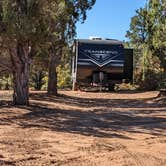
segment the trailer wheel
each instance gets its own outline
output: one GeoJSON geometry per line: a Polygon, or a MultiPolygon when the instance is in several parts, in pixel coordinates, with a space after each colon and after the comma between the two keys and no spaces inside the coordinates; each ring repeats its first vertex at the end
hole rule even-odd
{"type": "Polygon", "coordinates": [[[110,83],[108,87],[108,91],[115,91],[115,83],[110,83]]]}

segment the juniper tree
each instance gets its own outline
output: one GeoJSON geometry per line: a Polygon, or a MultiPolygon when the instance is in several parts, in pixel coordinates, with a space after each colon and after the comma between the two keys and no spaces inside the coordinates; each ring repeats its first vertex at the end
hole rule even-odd
{"type": "Polygon", "coordinates": [[[36,50],[40,48],[41,46],[46,45],[45,40],[48,34],[47,21],[49,16],[48,13],[53,12],[51,6],[45,7],[48,3],[54,1],[48,0],[0,0],[0,36],[1,50],[3,49],[2,55],[5,51],[8,53],[11,64],[11,68],[10,69],[13,75],[13,86],[14,91],[13,98],[13,103],[15,104],[24,105],[28,104],[29,100],[29,69],[32,59],[35,54],[36,50]]]}
{"type": "Polygon", "coordinates": [[[48,40],[50,44],[49,53],[50,54],[49,63],[48,88],[47,90],[49,94],[57,94],[57,73],[56,69],[61,60],[63,49],[75,36],[76,34],[76,25],[77,21],[81,20],[82,22],[85,21],[86,17],[87,10],[90,10],[93,5],[95,4],[95,0],[61,0],[59,4],[59,9],[57,9],[58,13],[59,13],[58,17],[54,16],[59,19],[57,19],[58,24],[54,25],[54,22],[52,22],[52,18],[50,16],[50,20],[51,24],[49,24],[50,28],[50,33],[49,38],[48,40]]]}
{"type": "MultiPolygon", "coordinates": [[[[2,65],[12,71],[13,77],[13,86],[14,91],[13,98],[13,103],[16,104],[25,105],[29,103],[29,70],[32,59],[36,52],[42,48],[48,49],[50,54],[49,78],[49,82],[50,88],[49,92],[56,94],[56,85],[57,81],[56,72],[56,65],[61,56],[61,52],[62,48],[66,42],[73,37],[75,33],[75,23],[80,19],[85,20],[86,16],[86,12],[93,5],[95,0],[30,0],[0,0],[0,48],[1,52],[10,62],[10,66],[2,65]]],[[[7,65],[6,61],[4,61],[7,65]]]]}
{"type": "Polygon", "coordinates": [[[166,35],[165,31],[166,23],[166,1],[164,0],[149,0],[145,6],[144,8],[139,8],[141,9],[137,10],[136,15],[132,18],[130,26],[130,30],[128,31],[126,36],[130,39],[130,42],[135,49],[141,50],[140,54],[138,59],[142,59],[142,66],[143,72],[147,72],[146,71],[149,67],[153,69],[152,62],[151,64],[152,59],[156,57],[160,59],[160,67],[163,68],[165,74],[166,68],[166,43],[165,45],[166,35]]]}

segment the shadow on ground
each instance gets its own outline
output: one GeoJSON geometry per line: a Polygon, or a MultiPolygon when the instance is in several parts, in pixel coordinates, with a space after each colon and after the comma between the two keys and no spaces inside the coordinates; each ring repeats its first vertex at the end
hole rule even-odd
{"type": "MultiPolygon", "coordinates": [[[[143,107],[154,107],[152,108],[164,107],[166,106],[166,102],[165,98],[164,101],[159,104],[160,103],[153,102],[149,103],[146,101],[157,99],[158,97],[143,99],[117,99],[105,98],[107,99],[102,98],[98,99],[92,98],[87,98],[70,96],[62,94],[60,94],[57,97],[43,93],[35,93],[31,94],[31,99],[39,101],[42,99],[45,101],[57,103],[62,104],[60,103],[72,106],[76,106],[88,108],[91,107],[100,107],[104,106],[111,107],[115,106],[116,107],[121,106],[119,107],[127,108],[132,107],[132,106],[140,108],[143,107]]],[[[134,92],[131,93],[129,92],[125,94],[133,94],[134,92]]],[[[124,94],[125,93],[121,93],[119,94],[124,94]]],[[[119,93],[119,92],[117,93],[118,95],[119,93]]],[[[95,92],[94,95],[95,97],[95,92]]]]}
{"type": "MultiPolygon", "coordinates": [[[[37,101],[41,101],[40,105],[34,102],[32,102],[30,106],[26,107],[16,107],[26,110],[22,115],[18,114],[4,118],[0,118],[0,125],[9,124],[17,124],[23,128],[31,128],[31,127],[45,130],[49,130],[68,133],[74,133],[88,136],[105,137],[114,137],[119,138],[130,139],[130,137],[126,136],[125,132],[132,133],[148,133],[156,136],[159,135],[165,135],[166,123],[166,119],[164,114],[166,110],[165,103],[157,104],[154,102],[149,103],[146,101],[151,99],[140,100],[132,99],[97,99],[73,97],[64,95],[60,95],[57,97],[41,93],[35,93],[31,95],[31,99],[37,101]],[[71,106],[75,106],[80,108],[84,107],[87,110],[75,109],[77,108],[69,109],[60,109],[61,105],[59,104],[65,104],[71,106]],[[49,106],[49,102],[58,103],[60,107],[50,108],[49,106]],[[122,111],[127,108],[131,111],[122,111]],[[118,107],[121,110],[113,110],[118,107]],[[152,116],[155,112],[156,116],[152,116]],[[42,102],[45,101],[45,103],[42,102]]],[[[1,108],[9,108],[9,106],[2,106],[1,108]]],[[[15,109],[11,105],[11,109],[15,109]]]]}

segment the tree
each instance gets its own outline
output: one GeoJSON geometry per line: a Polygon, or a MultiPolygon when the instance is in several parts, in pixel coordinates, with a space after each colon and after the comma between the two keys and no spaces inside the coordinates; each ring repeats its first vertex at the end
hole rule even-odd
{"type": "Polygon", "coordinates": [[[153,11],[154,10],[150,11],[155,15],[155,20],[156,32],[154,34],[152,40],[153,38],[154,55],[158,56],[159,57],[161,66],[163,70],[163,73],[166,79],[166,1],[164,0],[162,0],[160,1],[155,2],[151,1],[151,3],[152,9],[156,9],[153,11]]]}
{"type": "Polygon", "coordinates": [[[13,104],[25,105],[29,103],[29,70],[32,59],[41,48],[48,49],[50,54],[49,77],[50,93],[58,93],[52,89],[56,86],[57,82],[56,70],[55,66],[61,56],[62,49],[65,43],[74,36],[73,34],[75,31],[75,24],[79,19],[82,15],[82,19],[85,20],[86,10],[90,9],[93,4],[95,0],[32,0],[0,0],[0,48],[1,52],[5,58],[9,58],[11,64],[9,64],[4,61],[3,68],[6,68],[12,72],[13,76],[13,87],[14,91],[13,98],[13,104]]]}
{"type": "Polygon", "coordinates": [[[0,3],[0,41],[1,49],[6,50],[2,53],[7,52],[11,63],[11,69],[13,76],[13,86],[14,91],[13,98],[13,104],[25,105],[29,103],[29,70],[32,59],[36,52],[39,48],[46,45],[45,39],[48,34],[48,28],[47,24],[48,24],[49,13],[57,12],[51,8],[51,3],[48,7],[47,3],[48,4],[52,2],[57,2],[54,0],[2,0],[0,3]]]}
{"type": "Polygon", "coordinates": [[[163,68],[165,74],[166,68],[166,61],[165,63],[166,56],[165,52],[166,46],[165,42],[166,36],[165,32],[166,22],[166,13],[165,0],[149,0],[145,6],[144,8],[140,8],[140,9],[136,11],[136,15],[132,18],[130,26],[130,30],[128,31],[126,36],[130,39],[130,43],[135,49],[140,50],[138,55],[137,58],[137,62],[141,64],[143,75],[142,79],[145,79],[145,73],[149,71],[149,70],[153,71],[154,70],[154,66],[153,66],[157,61],[158,63],[157,57],[160,61],[160,67],[163,68]]]}
{"type": "MultiPolygon", "coordinates": [[[[80,20],[85,21],[86,17],[86,12],[91,9],[91,7],[95,4],[95,0],[62,0],[59,5],[60,5],[60,9],[59,16],[57,20],[58,24],[55,27],[54,24],[50,24],[50,33],[48,41],[49,41],[50,45],[49,52],[50,58],[49,63],[48,88],[47,90],[49,94],[53,94],[56,95],[57,93],[57,73],[56,69],[61,60],[63,49],[67,45],[72,41],[76,34],[76,22],[80,20]]],[[[51,19],[50,22],[52,22],[51,19]]]]}
{"type": "MultiPolygon", "coordinates": [[[[30,42],[29,34],[31,34],[33,28],[31,26],[32,20],[31,18],[37,13],[33,12],[30,12],[31,8],[27,6],[26,1],[18,1],[20,0],[14,1],[5,0],[1,2],[1,19],[0,23],[1,29],[0,28],[1,43],[8,53],[10,57],[13,76],[14,89],[13,100],[14,104],[28,104],[28,82],[30,55],[30,42]]],[[[31,5],[33,4],[28,4],[31,5]]]]}

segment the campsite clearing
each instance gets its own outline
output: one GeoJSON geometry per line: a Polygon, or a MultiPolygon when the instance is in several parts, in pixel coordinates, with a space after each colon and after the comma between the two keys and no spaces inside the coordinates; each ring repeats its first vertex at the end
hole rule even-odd
{"type": "Polygon", "coordinates": [[[30,96],[30,106],[17,107],[11,106],[9,101],[11,96],[10,92],[0,91],[0,98],[4,97],[4,101],[1,101],[0,112],[0,166],[60,166],[121,166],[166,166],[166,98],[157,98],[158,92],[142,92],[122,91],[111,93],[100,93],[61,91],[59,97],[49,96],[42,92],[32,92],[30,96]]]}

